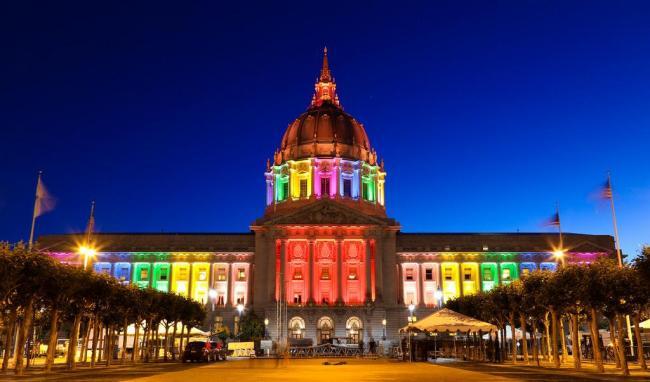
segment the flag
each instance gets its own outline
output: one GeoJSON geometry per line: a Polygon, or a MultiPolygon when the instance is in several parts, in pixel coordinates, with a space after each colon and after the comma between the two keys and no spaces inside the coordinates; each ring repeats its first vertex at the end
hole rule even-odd
{"type": "Polygon", "coordinates": [[[559,212],[556,212],[549,218],[546,224],[546,225],[550,226],[554,226],[559,227],[560,225],[560,217],[559,212]]]}
{"type": "Polygon", "coordinates": [[[600,196],[603,199],[609,200],[612,199],[613,195],[612,187],[610,178],[608,177],[606,181],[604,183],[601,189],[600,196]]]}
{"type": "Polygon", "coordinates": [[[43,183],[39,174],[36,192],[36,197],[34,211],[34,218],[42,215],[47,212],[52,210],[55,206],[56,202],[54,198],[50,195],[43,183]]]}

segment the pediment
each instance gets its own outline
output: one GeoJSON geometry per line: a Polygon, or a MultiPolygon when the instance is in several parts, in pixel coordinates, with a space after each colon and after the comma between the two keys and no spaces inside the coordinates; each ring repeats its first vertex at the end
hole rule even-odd
{"type": "Polygon", "coordinates": [[[366,214],[352,208],[330,200],[321,200],[289,212],[264,217],[256,221],[256,225],[319,225],[323,224],[338,225],[397,225],[394,219],[366,214]]]}

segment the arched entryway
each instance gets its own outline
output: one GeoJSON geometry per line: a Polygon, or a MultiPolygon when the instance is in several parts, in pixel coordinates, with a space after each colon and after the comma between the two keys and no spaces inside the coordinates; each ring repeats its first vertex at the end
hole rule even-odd
{"type": "Polygon", "coordinates": [[[317,323],[317,338],[318,344],[327,343],[331,343],[331,340],[334,335],[334,321],[329,317],[325,316],[320,318],[317,323]]]}
{"type": "Polygon", "coordinates": [[[299,317],[293,317],[289,322],[288,327],[289,337],[296,339],[302,339],[304,335],[305,326],[305,322],[303,318],[299,317]]]}
{"type": "Polygon", "coordinates": [[[346,335],[348,338],[350,343],[357,344],[363,338],[362,334],[363,328],[363,324],[361,320],[357,317],[353,316],[348,319],[346,323],[346,335]]]}

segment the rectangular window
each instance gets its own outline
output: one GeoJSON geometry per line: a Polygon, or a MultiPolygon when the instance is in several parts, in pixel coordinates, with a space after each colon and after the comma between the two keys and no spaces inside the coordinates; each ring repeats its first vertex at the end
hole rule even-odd
{"type": "Polygon", "coordinates": [[[245,281],[246,279],[245,269],[243,268],[238,268],[237,275],[237,281],[245,281]]]}
{"type": "Polygon", "coordinates": [[[325,305],[328,305],[329,303],[329,294],[325,293],[322,293],[322,298],[321,303],[325,305]]]}
{"type": "Polygon", "coordinates": [[[465,281],[471,281],[472,279],[472,275],[471,268],[465,268],[463,271],[464,282],[465,281]]]}
{"type": "Polygon", "coordinates": [[[280,200],[286,200],[288,196],[289,192],[289,186],[288,182],[283,182],[281,188],[282,186],[282,196],[280,200]]]}
{"type": "Polygon", "coordinates": [[[302,295],[298,293],[294,294],[294,304],[302,304],[302,295]]]}
{"type": "Polygon", "coordinates": [[[321,178],[321,196],[323,196],[328,197],[330,193],[330,179],[328,178],[321,178]]]}
{"type": "Polygon", "coordinates": [[[357,268],[355,267],[351,267],[349,270],[348,279],[351,280],[356,280],[358,279],[357,268]]]}
{"type": "Polygon", "coordinates": [[[223,295],[219,295],[217,299],[216,305],[217,304],[219,306],[224,306],[225,304],[225,300],[223,295]]]}
{"type": "Polygon", "coordinates": [[[511,277],[510,269],[506,268],[502,270],[502,280],[507,281],[508,281],[512,278],[511,277]]]}
{"type": "Polygon", "coordinates": [[[483,274],[483,280],[486,281],[493,281],[493,275],[491,270],[489,269],[484,269],[483,274]]]}
{"type": "Polygon", "coordinates": [[[351,179],[343,179],[343,196],[346,197],[351,197],[352,195],[352,183],[351,179]]]}
{"type": "Polygon", "coordinates": [[[427,269],[425,269],[425,280],[428,281],[432,281],[433,279],[433,269],[429,268],[427,269]]]}
{"type": "Polygon", "coordinates": [[[167,281],[168,279],[168,270],[167,268],[163,268],[161,269],[160,270],[160,275],[159,277],[160,281],[167,281]]]}
{"type": "Polygon", "coordinates": [[[217,275],[216,277],[217,281],[226,281],[226,268],[218,268],[217,271],[217,275]]]}
{"type": "Polygon", "coordinates": [[[147,268],[141,268],[140,271],[140,280],[143,281],[147,281],[148,279],[149,273],[149,269],[147,268]]]}
{"type": "Polygon", "coordinates": [[[305,198],[307,197],[308,185],[307,179],[301,179],[300,182],[300,196],[301,198],[305,198]]]}
{"type": "Polygon", "coordinates": [[[452,273],[452,269],[450,268],[446,268],[444,274],[444,279],[447,281],[451,281],[453,280],[452,273]]]}
{"type": "Polygon", "coordinates": [[[207,272],[204,270],[203,270],[199,272],[199,281],[206,281],[207,279],[207,272]]]}
{"type": "Polygon", "coordinates": [[[367,183],[363,183],[362,192],[363,190],[363,199],[366,200],[370,200],[370,197],[369,186],[367,183]]]}
{"type": "Polygon", "coordinates": [[[406,302],[409,304],[414,304],[415,302],[415,297],[414,293],[410,292],[406,294],[406,302]]]}
{"type": "Polygon", "coordinates": [[[295,269],[293,277],[294,280],[302,280],[303,278],[302,272],[300,268],[296,268],[298,269],[295,269]]]}
{"type": "Polygon", "coordinates": [[[405,277],[406,281],[413,281],[414,279],[413,269],[409,268],[407,268],[405,273],[405,277]]]}
{"type": "Polygon", "coordinates": [[[329,267],[328,269],[327,267],[322,269],[320,279],[323,280],[330,280],[330,276],[329,267]]]}

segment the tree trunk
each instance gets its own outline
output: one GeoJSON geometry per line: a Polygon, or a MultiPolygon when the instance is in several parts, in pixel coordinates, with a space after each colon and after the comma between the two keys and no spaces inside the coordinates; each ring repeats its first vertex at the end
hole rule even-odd
{"type": "Polygon", "coordinates": [[[45,368],[46,372],[50,372],[55,358],[58,330],[58,324],[59,310],[55,307],[53,307],[50,314],[50,333],[47,352],[45,368]]]}
{"type": "Polygon", "coordinates": [[[97,348],[99,336],[98,330],[100,330],[100,324],[97,319],[96,317],[93,321],[94,321],[92,330],[93,334],[92,342],[93,340],[91,354],[90,367],[94,367],[97,353],[97,348]]]}
{"type": "Polygon", "coordinates": [[[637,347],[637,359],[640,366],[642,370],[647,370],[647,364],[644,355],[643,342],[641,336],[640,327],[640,323],[641,319],[640,316],[640,312],[636,312],[633,316],[635,340],[637,347]]]}
{"type": "Polygon", "coordinates": [[[550,322],[548,318],[549,314],[547,313],[544,318],[545,334],[545,342],[546,350],[544,353],[544,359],[550,361],[551,361],[551,327],[550,322]]]}
{"type": "Polygon", "coordinates": [[[160,347],[159,330],[160,323],[159,322],[155,324],[155,336],[154,349],[155,353],[154,360],[157,361],[159,360],[160,347]]]}
{"type": "Polygon", "coordinates": [[[3,358],[2,367],[2,371],[6,371],[8,367],[9,359],[11,355],[11,350],[13,349],[14,335],[16,331],[17,323],[17,308],[13,308],[9,315],[9,321],[7,327],[6,326],[7,332],[5,338],[5,344],[4,348],[5,350],[3,358]]]}
{"type": "Polygon", "coordinates": [[[516,336],[515,319],[515,315],[512,311],[509,315],[509,320],[511,328],[511,333],[512,339],[511,344],[512,360],[513,364],[517,364],[517,343],[516,336]]]}
{"type": "Polygon", "coordinates": [[[172,332],[171,347],[172,360],[175,361],[176,359],[176,352],[177,352],[175,344],[176,338],[177,324],[175,320],[172,332]]]}
{"type": "Polygon", "coordinates": [[[625,335],[625,330],[623,322],[624,320],[624,315],[618,314],[616,318],[618,332],[617,336],[618,342],[618,348],[620,363],[621,361],[622,372],[624,376],[629,376],[630,374],[627,360],[625,352],[625,341],[624,343],[625,335]]]}
{"type": "Polygon", "coordinates": [[[616,368],[621,368],[621,364],[619,356],[618,343],[616,336],[617,332],[616,331],[616,321],[615,323],[616,317],[614,316],[608,318],[609,329],[610,335],[610,339],[612,343],[614,351],[614,354],[616,362],[616,368]]]}
{"type": "Polygon", "coordinates": [[[532,335],[533,357],[535,363],[536,363],[539,368],[540,366],[538,341],[537,338],[537,320],[533,318],[532,325],[532,335]]]}
{"type": "Polygon", "coordinates": [[[558,340],[557,336],[558,328],[558,314],[555,308],[550,308],[551,316],[551,342],[552,350],[551,348],[553,359],[555,369],[556,368],[560,368],[560,358],[558,352],[558,340]]]}
{"type": "Polygon", "coordinates": [[[138,361],[139,359],[139,334],[141,322],[138,318],[134,324],[134,335],[132,352],[131,359],[134,363],[138,361]]]}
{"type": "Polygon", "coordinates": [[[123,337],[122,346],[121,361],[123,365],[126,361],[126,357],[127,341],[128,337],[127,334],[128,324],[128,320],[129,319],[125,318],[123,324],[123,337]]]}
{"type": "Polygon", "coordinates": [[[575,369],[581,369],[581,351],[579,331],[579,316],[576,314],[571,314],[570,317],[571,326],[572,344],[572,354],[574,366],[575,369]]]}
{"type": "Polygon", "coordinates": [[[67,368],[71,370],[76,369],[76,354],[78,339],[81,323],[82,318],[80,313],[75,315],[73,323],[70,334],[70,340],[68,348],[67,361],[67,368]]]}
{"type": "Polygon", "coordinates": [[[527,332],[527,328],[525,315],[522,313],[519,314],[520,321],[520,325],[522,333],[522,347],[523,359],[526,365],[530,365],[528,351],[527,332]]]}
{"type": "Polygon", "coordinates": [[[594,362],[598,371],[600,372],[604,372],[604,368],[603,364],[602,355],[600,347],[600,340],[598,328],[598,314],[595,308],[590,308],[590,326],[592,338],[592,345],[594,357],[594,362]]]}
{"type": "Polygon", "coordinates": [[[23,375],[24,371],[24,362],[25,346],[30,329],[33,316],[34,297],[29,299],[24,311],[22,323],[20,329],[18,333],[18,339],[15,351],[16,352],[16,356],[15,373],[18,375],[23,375]]]}
{"type": "Polygon", "coordinates": [[[107,326],[106,330],[105,341],[104,339],[105,345],[105,359],[106,363],[105,363],[107,367],[111,365],[112,360],[113,336],[113,324],[107,326]]]}
{"type": "Polygon", "coordinates": [[[567,360],[567,356],[568,352],[566,342],[566,334],[565,330],[564,319],[562,315],[560,315],[559,320],[559,327],[561,335],[561,339],[562,353],[561,360],[564,364],[567,360]]]}
{"type": "Polygon", "coordinates": [[[168,355],[167,357],[168,350],[167,352],[168,346],[168,338],[169,326],[167,322],[165,325],[164,342],[163,347],[163,351],[164,355],[163,356],[164,362],[167,362],[168,360],[168,355]]]}
{"type": "Polygon", "coordinates": [[[184,342],[184,335],[185,325],[186,324],[182,323],[180,335],[179,352],[183,352],[184,348],[183,346],[184,342]]]}
{"type": "Polygon", "coordinates": [[[86,326],[83,341],[82,340],[83,347],[82,352],[80,356],[80,360],[85,363],[86,361],[87,363],[88,350],[87,352],[89,341],[90,341],[91,331],[95,324],[95,321],[91,318],[93,317],[89,317],[86,326]]]}

